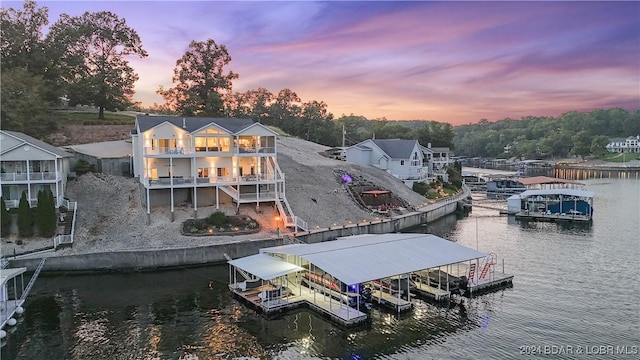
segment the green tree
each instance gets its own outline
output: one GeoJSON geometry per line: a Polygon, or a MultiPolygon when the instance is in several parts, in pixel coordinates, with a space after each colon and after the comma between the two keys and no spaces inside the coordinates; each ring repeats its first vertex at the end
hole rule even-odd
{"type": "Polygon", "coordinates": [[[572,138],[573,145],[570,152],[573,155],[580,156],[583,158],[590,154],[591,140],[586,131],[583,130],[576,134],[572,138]]]}
{"type": "Polygon", "coordinates": [[[46,189],[38,192],[38,203],[36,209],[37,219],[36,225],[37,225],[40,236],[45,237],[50,237],[54,236],[57,224],[56,212],[55,207],[53,194],[50,189],[46,189]]]}
{"type": "Polygon", "coordinates": [[[41,76],[34,75],[24,68],[15,68],[1,73],[1,83],[0,112],[2,121],[0,123],[2,129],[17,131],[35,135],[33,130],[39,126],[43,121],[48,109],[48,106],[44,99],[43,91],[46,85],[41,76]]]}
{"type": "Polygon", "coordinates": [[[269,116],[266,120],[267,124],[282,128],[283,128],[285,123],[297,118],[300,117],[301,111],[301,99],[295,92],[287,88],[280,90],[280,91],[269,108],[269,116]]]}
{"type": "Polygon", "coordinates": [[[70,105],[84,104],[99,107],[98,119],[104,119],[104,110],[122,110],[131,105],[134,92],[134,82],[139,78],[124,57],[133,55],[143,58],[148,54],[142,47],[142,43],[136,31],[128,26],[125,20],[110,12],[103,11],[94,13],[86,12],[81,16],[73,17],[63,13],[57,22],[52,26],[46,42],[62,46],[60,58],[57,65],[65,84],[70,105]]]}
{"type": "Polygon", "coordinates": [[[606,146],[609,142],[609,138],[607,136],[603,135],[598,135],[594,136],[591,143],[590,150],[591,154],[597,155],[601,155],[607,152],[606,147],[606,146]]]}
{"type": "Polygon", "coordinates": [[[8,8],[0,8],[0,59],[2,66],[2,71],[18,68],[25,68],[30,72],[35,74],[42,73],[47,62],[45,54],[45,44],[43,40],[43,28],[49,23],[48,18],[48,8],[44,7],[38,8],[35,1],[28,0],[23,3],[23,10],[8,8]]]}
{"type": "Polygon", "coordinates": [[[224,116],[224,108],[223,99],[232,89],[232,80],[237,79],[238,75],[231,71],[225,74],[223,68],[230,63],[231,58],[225,45],[218,45],[212,38],[205,41],[192,41],[189,45],[189,49],[181,58],[177,60],[172,81],[176,86],[168,89],[161,87],[156,91],[165,99],[168,106],[185,116],[224,116]]]}
{"type": "Polygon", "coordinates": [[[27,195],[26,191],[23,191],[19,202],[17,223],[18,225],[18,233],[20,237],[29,237],[33,235],[33,215],[29,203],[27,199],[27,195]]]}
{"type": "Polygon", "coordinates": [[[251,118],[256,121],[263,123],[267,120],[268,122],[269,112],[269,108],[274,100],[274,95],[265,88],[259,88],[255,90],[249,90],[243,94],[238,92],[228,95],[224,98],[225,108],[225,112],[229,117],[244,118],[251,118]]]}
{"type": "Polygon", "coordinates": [[[11,222],[10,215],[7,209],[5,201],[3,197],[0,197],[0,235],[5,236],[9,235],[10,226],[11,222]]]}

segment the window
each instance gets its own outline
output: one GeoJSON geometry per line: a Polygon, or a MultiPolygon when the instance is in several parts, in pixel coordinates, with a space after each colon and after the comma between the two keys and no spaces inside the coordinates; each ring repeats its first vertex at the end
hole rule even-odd
{"type": "Polygon", "coordinates": [[[220,177],[228,176],[228,168],[217,168],[217,176],[220,177]]]}
{"type": "Polygon", "coordinates": [[[216,137],[208,137],[207,140],[207,145],[208,151],[219,151],[218,143],[218,138],[216,137]]]}
{"type": "Polygon", "coordinates": [[[401,166],[404,166],[405,165],[405,161],[403,160],[401,160],[400,163],[401,166]]]}
{"type": "Polygon", "coordinates": [[[199,178],[206,177],[204,178],[209,177],[209,168],[198,168],[197,170],[199,178]]]}

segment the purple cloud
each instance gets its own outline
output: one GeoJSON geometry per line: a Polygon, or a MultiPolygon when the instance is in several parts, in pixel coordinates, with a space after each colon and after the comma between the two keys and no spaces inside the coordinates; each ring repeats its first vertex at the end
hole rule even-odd
{"type": "MultiPolygon", "coordinates": [[[[228,47],[232,60],[229,69],[241,75],[234,83],[234,92],[264,87],[275,93],[284,88],[292,89],[305,101],[324,101],[335,116],[352,113],[372,118],[437,120],[454,124],[475,122],[482,118],[495,120],[507,117],[517,118],[528,115],[557,115],[570,110],[587,111],[594,108],[619,106],[632,110],[639,108],[640,58],[640,3],[636,2],[345,2],[219,2],[215,1],[99,2],[52,2],[39,2],[49,8],[51,24],[62,12],[77,16],[86,11],[111,11],[126,19],[129,25],[137,30],[149,55],[146,59],[130,59],[140,78],[136,86],[136,99],[147,105],[163,101],[154,91],[159,85],[170,86],[174,62],[183,54],[191,40],[213,39],[228,47]]],[[[22,7],[22,2],[3,2],[3,7],[22,7]]]]}

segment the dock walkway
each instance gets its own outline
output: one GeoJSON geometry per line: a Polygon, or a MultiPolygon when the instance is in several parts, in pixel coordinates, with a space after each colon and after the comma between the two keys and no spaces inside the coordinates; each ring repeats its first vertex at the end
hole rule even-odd
{"type": "Polygon", "coordinates": [[[449,300],[451,295],[450,291],[443,290],[436,287],[430,286],[426,284],[418,282],[415,283],[416,288],[412,291],[419,295],[433,300],[440,301],[449,300]]]}
{"type": "Polygon", "coordinates": [[[264,285],[260,287],[244,291],[234,284],[228,285],[233,293],[251,304],[257,309],[267,314],[276,313],[284,309],[290,309],[298,307],[306,306],[337,322],[347,326],[356,325],[368,319],[367,314],[349,306],[327,294],[327,295],[309,288],[299,286],[293,283],[290,283],[285,286],[290,289],[291,293],[279,297],[263,299],[260,295],[267,291],[271,291],[277,288],[273,285],[264,285]]]}

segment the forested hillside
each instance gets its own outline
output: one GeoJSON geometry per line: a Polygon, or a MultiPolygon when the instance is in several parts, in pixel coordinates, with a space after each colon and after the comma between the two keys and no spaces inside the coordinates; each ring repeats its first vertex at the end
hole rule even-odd
{"type": "Polygon", "coordinates": [[[477,124],[458,126],[454,128],[455,135],[454,140],[456,155],[479,157],[522,157],[531,159],[541,158],[565,157],[570,155],[585,156],[592,154],[596,155],[604,151],[609,138],[635,136],[640,135],[640,109],[632,112],[617,108],[602,110],[595,110],[587,113],[573,111],[565,113],[558,117],[527,117],[519,120],[511,119],[505,119],[495,122],[481,121],[477,124]]]}

